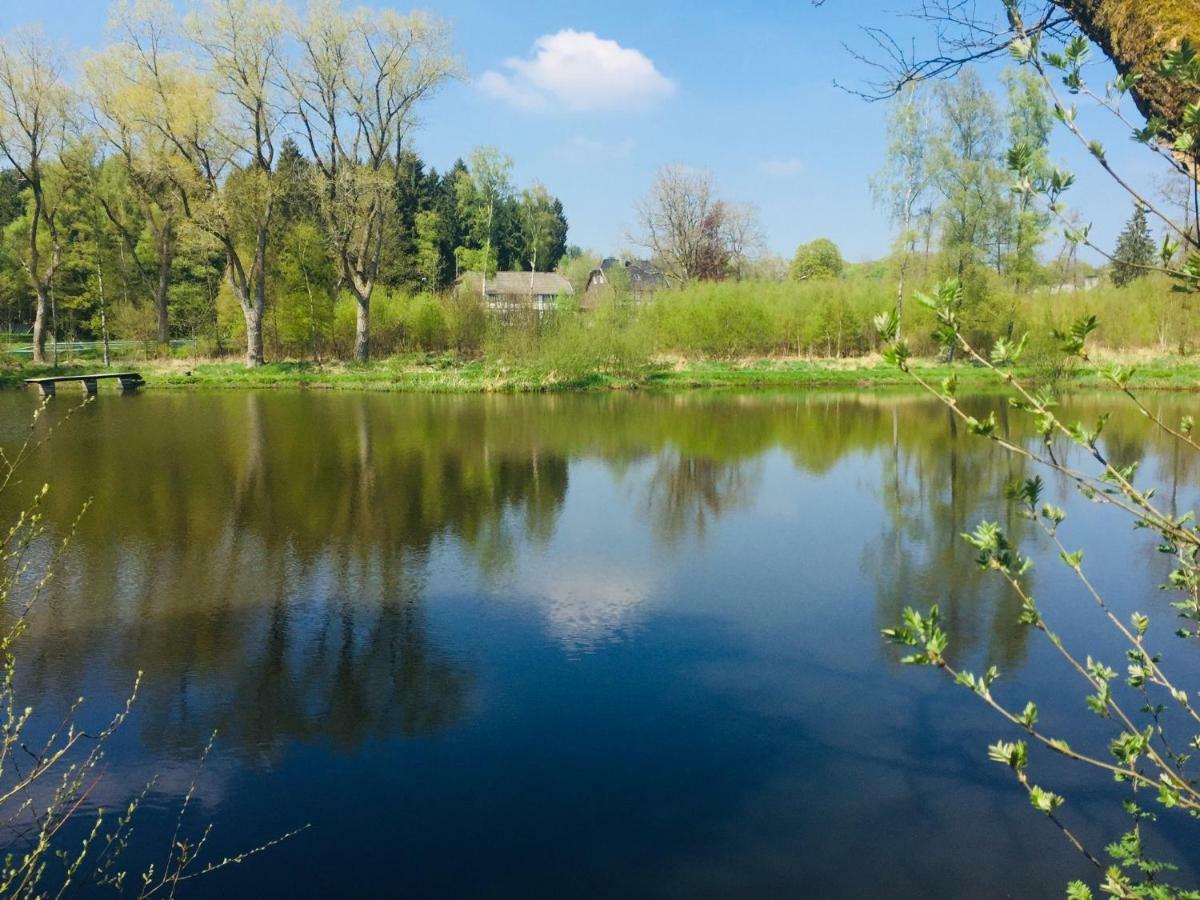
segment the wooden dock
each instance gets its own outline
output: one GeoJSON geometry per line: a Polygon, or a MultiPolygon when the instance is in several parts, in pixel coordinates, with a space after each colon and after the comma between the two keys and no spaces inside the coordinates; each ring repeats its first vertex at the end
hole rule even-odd
{"type": "Polygon", "coordinates": [[[121,392],[132,392],[145,384],[144,379],[139,372],[121,372],[119,373],[101,373],[34,378],[24,379],[26,384],[37,386],[44,397],[55,396],[57,384],[68,382],[81,382],[85,394],[92,395],[97,393],[99,380],[118,380],[121,392]]]}

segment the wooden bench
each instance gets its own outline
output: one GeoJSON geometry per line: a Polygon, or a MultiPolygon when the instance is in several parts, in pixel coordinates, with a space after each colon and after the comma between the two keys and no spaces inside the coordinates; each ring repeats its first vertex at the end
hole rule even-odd
{"type": "Polygon", "coordinates": [[[39,386],[42,396],[54,396],[56,392],[56,387],[59,383],[68,382],[81,382],[85,393],[91,395],[97,392],[98,382],[102,380],[119,380],[121,392],[132,392],[145,384],[144,380],[139,372],[122,372],[120,373],[101,373],[24,379],[26,384],[39,386]]]}

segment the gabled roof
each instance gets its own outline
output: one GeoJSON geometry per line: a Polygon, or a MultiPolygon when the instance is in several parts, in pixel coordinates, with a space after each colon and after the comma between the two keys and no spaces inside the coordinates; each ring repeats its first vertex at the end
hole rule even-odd
{"type": "Polygon", "coordinates": [[[629,259],[625,260],[610,257],[603,260],[600,269],[607,272],[610,268],[623,266],[628,275],[631,289],[635,291],[642,291],[655,290],[666,287],[666,280],[662,273],[648,260],[629,259]]]}
{"type": "Polygon", "coordinates": [[[487,280],[486,294],[490,296],[499,295],[573,295],[574,291],[569,281],[557,272],[497,272],[487,280]]]}

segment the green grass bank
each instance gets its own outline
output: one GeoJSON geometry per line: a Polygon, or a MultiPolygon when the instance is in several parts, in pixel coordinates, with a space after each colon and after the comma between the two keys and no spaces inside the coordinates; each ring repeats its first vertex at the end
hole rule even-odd
{"type": "MultiPolygon", "coordinates": [[[[295,388],[452,393],[510,393],[658,389],[737,389],[826,387],[889,388],[913,386],[912,378],[877,358],[815,360],[768,358],[732,360],[666,360],[614,374],[600,370],[565,375],[542,366],[458,360],[447,356],[412,355],[363,364],[295,362],[276,362],[251,370],[234,361],[122,361],[113,368],[141,371],[150,389],[224,388],[295,388]]],[[[1033,365],[1015,371],[1024,379],[1074,388],[1101,388],[1107,386],[1101,368],[1116,362],[1137,366],[1133,385],[1143,389],[1200,390],[1200,356],[1168,356],[1156,357],[1114,356],[1091,368],[1053,369],[1033,365]]],[[[986,369],[964,364],[948,365],[916,360],[913,368],[925,379],[936,381],[954,373],[963,388],[982,390],[999,384],[986,369]]],[[[57,367],[10,364],[0,368],[0,388],[22,388],[24,378],[103,371],[98,364],[78,363],[57,367]]]]}

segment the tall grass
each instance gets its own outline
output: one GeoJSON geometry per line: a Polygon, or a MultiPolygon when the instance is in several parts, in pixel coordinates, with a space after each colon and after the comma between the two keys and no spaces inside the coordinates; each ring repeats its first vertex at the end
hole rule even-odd
{"type": "MultiPolygon", "coordinates": [[[[884,273],[876,270],[868,275],[809,282],[759,281],[700,283],[661,292],[643,306],[609,299],[597,309],[580,313],[570,304],[556,315],[501,323],[487,314],[477,294],[471,291],[413,295],[379,289],[371,304],[372,355],[377,358],[416,353],[442,354],[506,365],[529,366],[569,381],[590,373],[620,375],[634,372],[656,358],[672,357],[726,359],[769,357],[835,358],[861,356],[878,348],[871,320],[878,312],[895,307],[895,283],[884,273]]],[[[1171,291],[1169,282],[1149,276],[1121,289],[1105,282],[1091,290],[1061,294],[1046,288],[1016,294],[995,279],[975,283],[961,313],[965,331],[981,346],[1011,332],[1044,335],[1084,313],[1096,314],[1101,322],[1095,344],[1112,351],[1141,351],[1159,354],[1192,353],[1200,333],[1196,300],[1171,291]]],[[[303,322],[288,319],[300,315],[285,305],[268,312],[266,335],[269,353],[275,359],[351,358],[357,306],[348,293],[331,302],[327,311],[314,315],[305,306],[303,322]]],[[[932,315],[911,297],[919,282],[907,288],[901,329],[915,356],[934,356],[932,315]]],[[[223,319],[223,344],[230,349],[239,346],[240,313],[223,319]]]]}
{"type": "Polygon", "coordinates": [[[871,349],[873,340],[867,326],[887,296],[875,282],[832,280],[814,282],[755,282],[699,283],[659,295],[642,313],[642,326],[647,329],[654,351],[723,358],[775,354],[839,357],[860,354],[871,349]]]}

